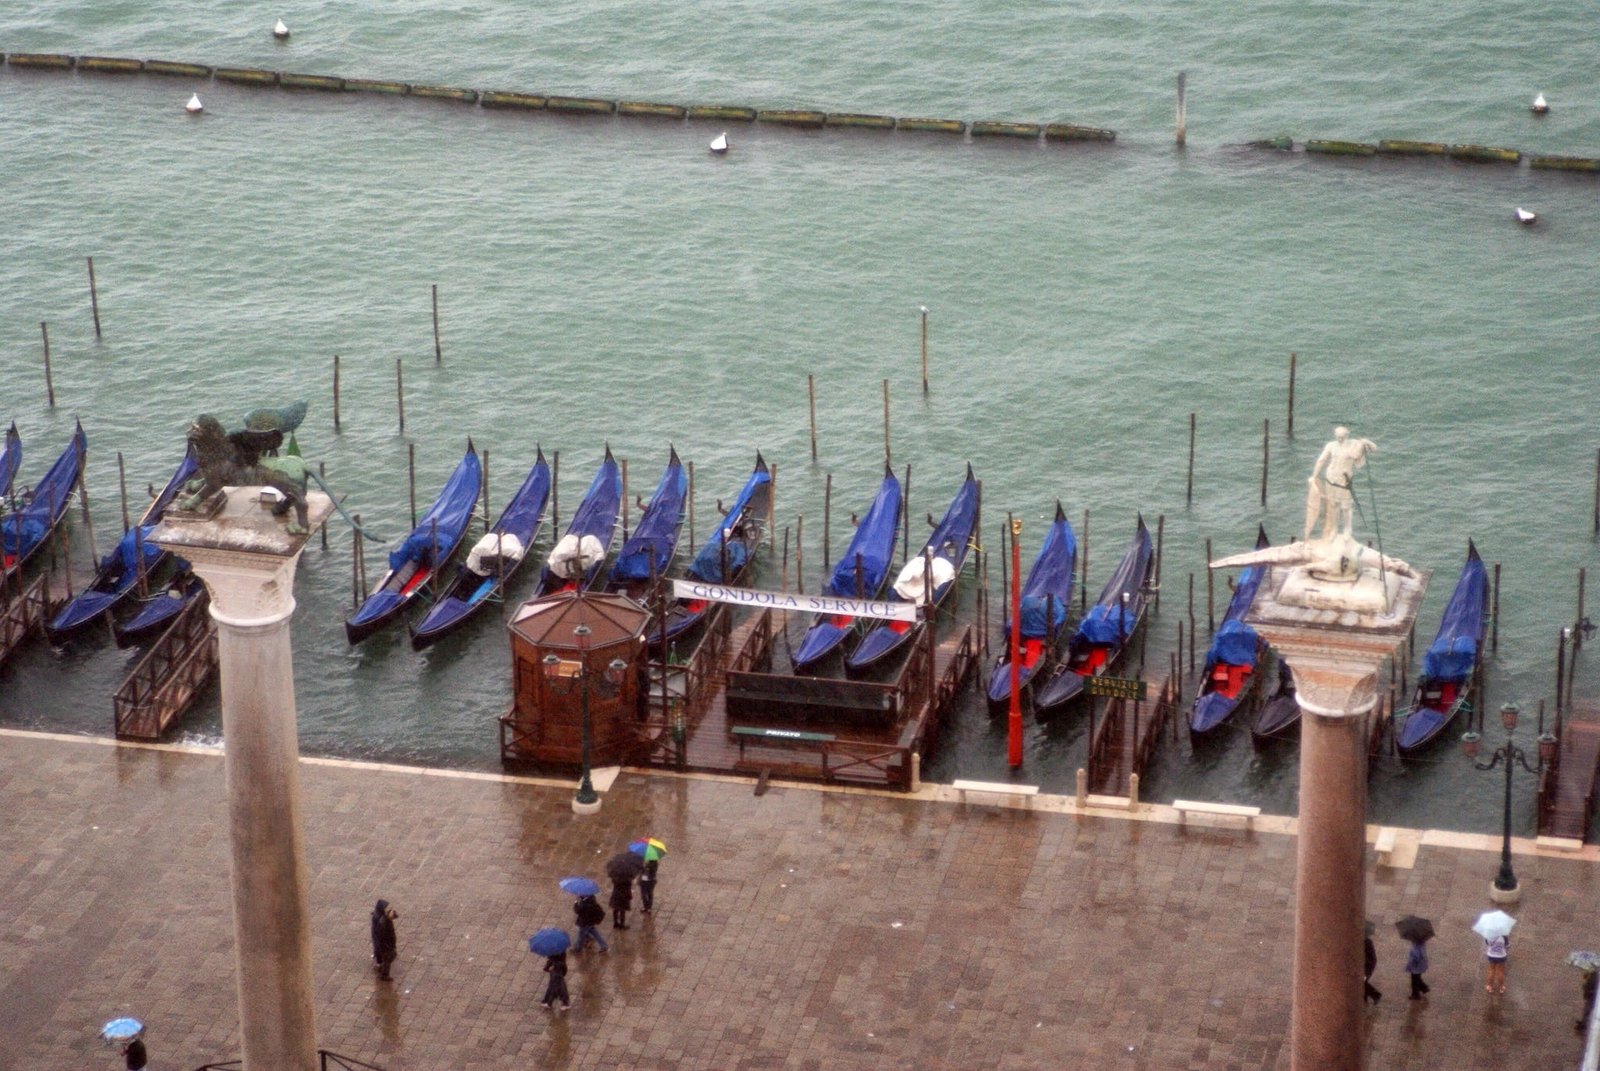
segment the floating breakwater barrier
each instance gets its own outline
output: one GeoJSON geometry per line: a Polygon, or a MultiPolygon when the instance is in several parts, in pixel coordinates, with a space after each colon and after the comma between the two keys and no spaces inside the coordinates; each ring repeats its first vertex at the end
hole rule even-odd
{"type": "MultiPolygon", "coordinates": [[[[1589,173],[1600,173],[1600,158],[1546,154],[1530,155],[1514,148],[1400,139],[1385,139],[1375,143],[1327,139],[1310,139],[1300,145],[1307,154],[1355,157],[1440,157],[1468,164],[1504,164],[1519,166],[1525,163],[1532,169],[1589,173]]],[[[1281,135],[1248,142],[1247,148],[1284,152],[1294,151],[1296,144],[1290,136],[1281,135]]]]}
{"type": "Polygon", "coordinates": [[[165,60],[44,53],[0,53],[0,64],[43,70],[75,70],[113,74],[151,74],[200,80],[213,79],[235,85],[329,92],[355,92],[445,100],[491,108],[697,121],[742,122],[813,130],[829,127],[955,135],[962,138],[1007,138],[1040,142],[1115,142],[1114,130],[1070,123],[1031,123],[991,120],[969,122],[958,119],[913,117],[789,108],[762,109],[738,105],[690,105],[454,87],[231,66],[214,66],[165,60]]]}

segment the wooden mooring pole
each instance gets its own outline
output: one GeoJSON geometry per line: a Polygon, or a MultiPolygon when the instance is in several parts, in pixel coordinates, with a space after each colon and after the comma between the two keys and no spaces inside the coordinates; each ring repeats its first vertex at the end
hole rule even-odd
{"type": "Polygon", "coordinates": [[[1498,639],[1500,608],[1500,587],[1501,563],[1495,561],[1493,568],[1492,604],[1491,627],[1491,650],[1497,652],[1498,648],[1498,639]]]}
{"type": "Polygon", "coordinates": [[[125,462],[123,452],[117,451],[117,457],[119,480],[119,489],[123,530],[124,535],[131,527],[130,514],[129,512],[125,473],[125,462]]]}
{"type": "Polygon", "coordinates": [[[807,374],[808,390],[809,422],[811,459],[815,463],[818,458],[815,389],[814,382],[814,375],[807,374]]]}
{"type": "Polygon", "coordinates": [[[804,589],[803,576],[803,514],[799,514],[797,518],[795,529],[796,533],[795,542],[796,574],[795,572],[795,589],[797,593],[803,593],[804,589]]]}
{"type": "Polygon", "coordinates": [[[333,360],[333,422],[335,433],[339,432],[341,427],[340,412],[340,391],[341,359],[339,355],[335,354],[333,360]]]}
{"type": "Polygon", "coordinates": [[[1195,658],[1195,653],[1197,645],[1197,636],[1196,621],[1193,606],[1194,574],[1190,573],[1188,578],[1190,595],[1189,606],[1189,672],[1192,677],[1196,671],[1195,658]]]}
{"type": "MultiPolygon", "coordinates": [[[[483,525],[484,535],[488,534],[490,527],[490,490],[489,486],[490,468],[490,451],[486,448],[482,453],[482,493],[483,525]]],[[[652,557],[652,568],[654,560],[652,557]]]]}
{"type": "Polygon", "coordinates": [[[47,401],[50,408],[54,408],[56,403],[53,387],[53,381],[50,358],[50,350],[47,323],[42,320],[40,324],[43,343],[43,351],[44,367],[47,390],[47,401]]]}
{"type": "Polygon", "coordinates": [[[1297,358],[1297,354],[1291,351],[1289,368],[1287,412],[1287,436],[1292,439],[1294,434],[1294,423],[1295,389],[1297,358]]]}
{"type": "Polygon", "coordinates": [[[625,457],[620,460],[620,473],[622,493],[621,501],[622,509],[621,517],[622,529],[622,540],[625,544],[629,538],[630,506],[628,472],[628,459],[625,457]]]}
{"type": "Polygon", "coordinates": [[[1164,514],[1159,514],[1158,519],[1154,576],[1153,611],[1158,614],[1160,610],[1161,581],[1164,552],[1164,514]]]}
{"type": "Polygon", "coordinates": [[[102,335],[101,324],[98,309],[98,301],[93,256],[87,256],[87,264],[92,314],[96,338],[100,339],[102,335]]]}
{"type": "MultiPolygon", "coordinates": [[[[326,519],[320,527],[321,548],[325,551],[328,549],[328,536],[327,532],[328,526],[326,519]]],[[[318,467],[319,477],[323,485],[326,485],[326,467],[325,462],[319,462],[318,467]]]]}
{"type": "Polygon", "coordinates": [[[1267,504],[1269,459],[1270,453],[1270,419],[1263,419],[1263,456],[1260,495],[1260,504],[1264,508],[1267,504]]]}
{"type": "Polygon", "coordinates": [[[416,483],[415,468],[415,443],[408,443],[408,479],[411,525],[414,529],[417,523],[416,483]]]}
{"type": "Polygon", "coordinates": [[[1559,631],[1556,667],[1557,671],[1555,707],[1558,715],[1564,708],[1566,652],[1567,629],[1563,628],[1559,631]]]}
{"type": "Polygon", "coordinates": [[[832,477],[830,472],[825,477],[824,502],[823,561],[825,571],[831,561],[830,533],[831,529],[831,499],[832,477]]]}
{"type": "Polygon", "coordinates": [[[928,343],[928,310],[926,306],[920,306],[921,322],[921,374],[922,390],[925,397],[929,392],[928,343]]]}
{"type": "Polygon", "coordinates": [[[559,466],[560,450],[554,450],[552,457],[551,468],[552,472],[551,481],[551,496],[552,528],[558,539],[560,534],[559,517],[559,466]]]}
{"type": "Polygon", "coordinates": [[[1584,641],[1586,568],[1580,567],[1578,571],[1577,600],[1575,623],[1573,634],[1573,648],[1575,652],[1580,649],[1584,641]]]}
{"type": "Polygon", "coordinates": [[[1188,456],[1186,483],[1186,507],[1192,505],[1192,498],[1196,432],[1196,413],[1192,411],[1189,415],[1189,433],[1188,456]]]}
{"type": "Polygon", "coordinates": [[[1208,634],[1214,634],[1216,628],[1214,612],[1214,573],[1209,567],[1212,560],[1212,545],[1211,538],[1206,538],[1205,545],[1207,600],[1208,634]]]}
{"type": "Polygon", "coordinates": [[[397,406],[399,426],[399,433],[403,435],[405,430],[404,392],[403,387],[403,362],[401,358],[396,358],[395,364],[397,397],[397,406]]]}
{"type": "Polygon", "coordinates": [[[1600,537],[1600,449],[1597,449],[1596,458],[1596,470],[1593,515],[1593,534],[1600,537]]]}
{"type": "Polygon", "coordinates": [[[436,364],[442,364],[442,351],[440,337],[438,293],[438,284],[432,284],[432,318],[433,334],[435,350],[436,364]]]}
{"type": "Polygon", "coordinates": [[[695,550],[695,470],[694,461],[686,463],[688,480],[688,548],[691,558],[695,550]]]}
{"type": "Polygon", "coordinates": [[[1087,586],[1087,576],[1089,552],[1089,532],[1090,510],[1085,506],[1079,543],[1080,557],[1080,615],[1086,612],[1087,586]]]}
{"type": "Polygon", "coordinates": [[[885,378],[882,382],[883,398],[883,415],[885,458],[886,465],[892,457],[890,439],[890,414],[889,391],[889,380],[885,378]]]}
{"type": "MultiPolygon", "coordinates": [[[[78,477],[78,487],[82,514],[90,560],[93,565],[98,565],[99,557],[97,553],[90,511],[90,505],[84,473],[81,468],[78,477]]],[[[70,573],[70,559],[68,563],[70,573]]]]}
{"type": "Polygon", "coordinates": [[[1177,101],[1176,108],[1175,141],[1178,147],[1186,146],[1186,72],[1179,72],[1177,76],[1177,101]]]}

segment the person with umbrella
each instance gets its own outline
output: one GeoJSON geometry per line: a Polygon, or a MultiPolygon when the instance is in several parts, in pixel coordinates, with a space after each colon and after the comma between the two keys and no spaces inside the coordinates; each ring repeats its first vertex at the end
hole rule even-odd
{"type": "Polygon", "coordinates": [[[642,861],[642,870],[638,875],[639,886],[643,913],[650,914],[653,909],[655,887],[658,876],[659,859],[666,854],[666,845],[656,838],[647,837],[631,843],[628,852],[635,858],[642,861]]]}
{"type": "Polygon", "coordinates": [[[1417,1000],[1430,991],[1422,976],[1429,968],[1425,943],[1435,934],[1430,920],[1411,915],[1397,921],[1396,928],[1400,936],[1411,944],[1404,970],[1410,975],[1411,985],[1410,999],[1417,1000]]]}
{"type": "Polygon", "coordinates": [[[612,910],[613,918],[613,928],[617,930],[624,930],[628,928],[626,921],[627,914],[632,905],[632,880],[614,880],[609,899],[609,905],[612,910]]]}
{"type": "Polygon", "coordinates": [[[102,1037],[110,1044],[121,1045],[120,1053],[125,1057],[125,1067],[131,1071],[143,1071],[147,1065],[147,1052],[142,1037],[144,1027],[141,1021],[130,1017],[121,1017],[106,1023],[101,1032],[102,1037]]]}
{"type": "Polygon", "coordinates": [[[561,1003],[561,1011],[570,1008],[571,1001],[566,982],[568,968],[566,953],[571,941],[565,931],[554,927],[545,927],[529,938],[530,952],[547,957],[543,971],[549,975],[549,982],[540,1003],[541,1008],[551,1009],[558,999],[561,1003]]]}
{"type": "Polygon", "coordinates": [[[1496,910],[1482,914],[1472,928],[1484,941],[1487,964],[1486,992],[1504,994],[1506,990],[1505,979],[1505,966],[1509,953],[1509,936],[1516,923],[1515,919],[1504,912],[1496,910]]]}
{"type": "Polygon", "coordinates": [[[596,927],[605,919],[605,910],[594,897],[600,888],[593,880],[585,878],[566,878],[559,883],[562,889],[578,897],[573,905],[578,934],[575,951],[581,952],[592,940],[603,953],[608,951],[608,946],[596,927]]]}
{"type": "Polygon", "coordinates": [[[1369,921],[1365,924],[1364,943],[1364,991],[1363,995],[1364,1003],[1370,1000],[1375,1006],[1381,999],[1382,993],[1371,983],[1370,979],[1376,967],[1377,957],[1373,936],[1376,927],[1369,921]]]}
{"type": "Polygon", "coordinates": [[[374,962],[380,980],[391,980],[390,969],[397,956],[397,936],[394,922],[398,917],[398,912],[385,900],[379,899],[371,913],[370,930],[374,962]]]}
{"type": "Polygon", "coordinates": [[[1575,1022],[1574,1029],[1582,1033],[1587,1027],[1588,1021],[1593,1012],[1596,1001],[1597,991],[1600,987],[1600,953],[1589,951],[1572,951],[1567,958],[1567,963],[1577,967],[1582,971],[1581,993],[1583,1004],[1582,1014],[1575,1022]]]}

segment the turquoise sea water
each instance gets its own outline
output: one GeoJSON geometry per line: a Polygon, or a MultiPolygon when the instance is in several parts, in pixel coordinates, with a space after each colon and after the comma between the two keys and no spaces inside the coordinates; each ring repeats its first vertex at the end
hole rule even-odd
{"type": "MultiPolygon", "coordinates": [[[[1591,566],[1599,236],[1596,178],[1436,161],[1339,161],[1241,148],[1258,136],[1414,138],[1600,156],[1596,17],[1580,7],[1532,18],[1494,4],[938,4],[445,4],[259,11],[226,4],[38,2],[0,9],[0,50],[136,56],[511,90],[965,118],[1080,122],[1119,130],[1114,147],[1065,147],[734,125],[728,158],[705,153],[714,125],[496,112],[456,104],[0,68],[0,366],[27,451],[21,481],[38,478],[81,415],[91,441],[89,484],[102,551],[114,534],[118,450],[134,487],[166,479],[192,415],[309,398],[302,445],[375,529],[392,536],[407,526],[406,445],[415,443],[423,503],[447,477],[469,434],[488,452],[496,511],[542,445],[561,452],[562,516],[575,505],[606,441],[630,462],[631,491],[653,487],[670,440],[696,466],[702,535],[715,498],[735,493],[758,447],[779,466],[779,524],[805,516],[807,580],[818,577],[823,474],[833,472],[836,512],[865,508],[882,462],[881,380],[891,380],[894,462],[912,465],[913,512],[940,512],[969,459],[984,482],[986,531],[1015,509],[1030,556],[1056,498],[1090,522],[1090,589],[1097,592],[1139,512],[1167,516],[1166,590],[1149,651],[1164,662],[1192,570],[1203,599],[1202,542],[1243,550],[1261,521],[1280,539],[1301,525],[1303,478],[1335,421],[1380,443],[1372,469],[1385,550],[1435,572],[1417,643],[1429,640],[1470,537],[1503,568],[1501,646],[1489,669],[1490,703],[1552,696],[1556,630],[1573,619],[1576,569],[1591,566]],[[1174,74],[1189,72],[1189,146],[1172,147],[1174,74]],[[930,311],[931,395],[918,391],[918,305],[930,311]],[[822,459],[809,463],[805,375],[816,375],[822,459]],[[1200,414],[1194,502],[1183,505],[1188,413],[1200,414]],[[49,321],[58,407],[45,406],[38,322],[49,321]],[[83,257],[95,256],[105,340],[93,339],[83,257]],[[1283,432],[1289,352],[1299,354],[1295,438],[1283,432]],[[433,366],[429,286],[439,284],[445,363],[433,366]],[[1272,420],[1269,508],[1260,509],[1261,420],[1272,420]],[[396,432],[394,362],[405,360],[407,435],[396,432]],[[343,365],[343,431],[331,429],[333,354],[343,365]],[[1518,204],[1542,214],[1536,229],[1511,222],[1518,204]],[[1539,121],[1526,106],[1542,90],[1555,110],[1539,121]],[[207,102],[200,120],[181,112],[193,90],[207,102]],[[285,45],[268,32],[280,14],[295,32],[285,45]]],[[[421,656],[397,632],[346,648],[350,544],[343,534],[301,564],[295,632],[301,734],[307,751],[486,767],[496,764],[495,720],[509,699],[508,642],[492,619],[421,656]]],[[[0,674],[0,721],[105,734],[112,690],[133,659],[97,639],[56,651],[34,644],[0,674]]],[[[1409,767],[1382,760],[1372,781],[1376,820],[1490,830],[1498,824],[1498,778],[1474,775],[1448,746],[1409,767]]],[[[1192,758],[1186,739],[1165,745],[1145,795],[1252,800],[1275,812],[1294,809],[1294,748],[1256,755],[1242,735],[1192,758]]],[[[1004,731],[975,706],[949,729],[930,776],[1002,776],[1004,731]]],[[[1083,721],[1030,727],[1026,776],[1059,790],[1084,760],[1083,721]]],[[[216,734],[215,702],[185,723],[196,736],[216,734]]],[[[1531,824],[1531,776],[1519,783],[1519,823],[1531,824]]],[[[88,569],[80,517],[72,546],[88,569]]]]}

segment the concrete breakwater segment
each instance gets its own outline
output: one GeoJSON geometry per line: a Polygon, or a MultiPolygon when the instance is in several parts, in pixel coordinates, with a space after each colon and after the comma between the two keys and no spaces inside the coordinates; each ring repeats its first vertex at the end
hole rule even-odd
{"type": "MultiPolygon", "coordinates": [[[[1398,139],[1385,139],[1376,143],[1342,140],[1312,139],[1299,144],[1306,154],[1362,158],[1379,156],[1390,157],[1440,157],[1468,164],[1507,164],[1518,167],[1525,162],[1531,169],[1600,174],[1600,158],[1562,155],[1530,155],[1513,148],[1398,139]]],[[[1290,153],[1297,145],[1290,136],[1281,135],[1249,142],[1248,148],[1290,153]]]]}
{"type": "Polygon", "coordinates": [[[617,116],[699,121],[740,122],[813,130],[831,127],[947,134],[977,138],[1002,138],[1041,142],[1115,142],[1116,132],[1108,129],[1065,123],[1026,123],[992,120],[972,122],[941,118],[905,118],[865,113],[831,113],[819,110],[784,108],[766,109],[737,105],[690,105],[441,86],[244,67],[213,66],[164,60],[43,53],[0,53],[0,62],[19,68],[117,74],[147,74],[224,82],[236,85],[328,92],[356,92],[418,97],[476,105],[493,109],[537,110],[578,115],[617,116]]]}

